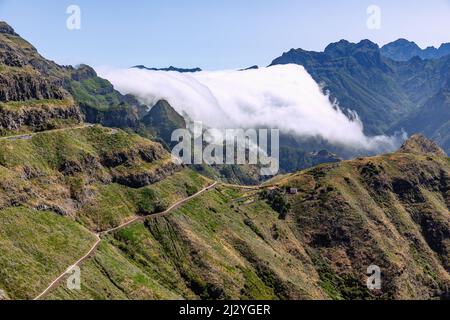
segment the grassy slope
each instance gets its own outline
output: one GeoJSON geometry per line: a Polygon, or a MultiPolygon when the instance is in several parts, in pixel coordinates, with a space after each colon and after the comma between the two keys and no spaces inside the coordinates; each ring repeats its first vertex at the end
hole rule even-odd
{"type": "Polygon", "coordinates": [[[312,284],[318,280],[318,275],[301,259],[307,259],[304,249],[296,242],[293,234],[284,223],[278,220],[278,215],[262,202],[239,205],[232,200],[241,195],[232,189],[221,189],[207,193],[188,203],[168,217],[150,218],[143,224],[136,224],[118,232],[108,238],[108,244],[104,244],[99,255],[89,261],[83,268],[88,271],[81,292],[71,291],[62,286],[50,294],[49,299],[58,298],[84,299],[97,298],[211,298],[274,299],[286,297],[309,298],[324,297],[320,290],[312,284]],[[100,278],[89,276],[101,272],[108,275],[100,278]],[[95,286],[102,289],[100,294],[88,289],[95,286]]]}
{"type": "Polygon", "coordinates": [[[44,132],[33,136],[32,139],[12,140],[1,140],[0,145],[0,165],[14,171],[23,166],[27,166],[40,171],[41,173],[57,175],[57,172],[65,161],[81,162],[87,156],[99,157],[103,155],[111,155],[115,153],[131,151],[147,147],[154,147],[156,151],[160,151],[164,158],[170,158],[157,144],[143,138],[120,131],[115,131],[97,126],[64,130],[52,132],[44,132]]]}
{"type": "Polygon", "coordinates": [[[28,299],[33,298],[41,292],[63,271],[87,252],[95,242],[95,237],[80,225],[71,219],[58,216],[50,212],[37,212],[24,207],[18,207],[0,210],[0,287],[5,290],[11,299],[28,299]]]}
{"type": "Polygon", "coordinates": [[[323,166],[286,177],[279,181],[284,187],[298,187],[298,195],[285,196],[293,207],[286,220],[278,220],[278,214],[250,192],[246,193],[226,188],[220,188],[191,201],[167,217],[149,218],[145,224],[136,224],[109,237],[98,255],[85,265],[87,275],[83,283],[85,289],[80,292],[67,290],[63,286],[52,292],[49,298],[118,299],[151,298],[228,298],[241,299],[330,298],[335,299],[414,298],[418,299],[437,298],[447,290],[450,282],[448,258],[449,246],[448,180],[450,167],[447,159],[430,156],[397,153],[389,155],[323,166]],[[366,270],[372,263],[382,267],[383,292],[370,292],[365,288],[366,270]],[[101,273],[106,276],[98,278],[90,275],[101,273]],[[412,183],[407,189],[401,188],[405,183],[412,183]]]}
{"type": "Polygon", "coordinates": [[[84,105],[100,111],[105,111],[111,108],[125,108],[130,107],[123,103],[123,96],[121,96],[119,92],[115,91],[110,83],[106,80],[98,77],[87,79],[80,81],[71,81],[68,89],[80,105],[84,105]]]}
{"type": "Polygon", "coordinates": [[[95,184],[92,188],[96,196],[79,210],[78,215],[81,222],[93,229],[97,229],[104,230],[121,224],[137,214],[147,214],[164,211],[171,204],[183,199],[197,192],[208,184],[207,180],[199,176],[189,169],[186,169],[181,172],[176,173],[162,181],[147,187],[136,189],[132,189],[115,183],[107,185],[95,184]]]}
{"type": "MultiPolygon", "coordinates": [[[[69,291],[62,286],[51,293],[50,298],[116,299],[209,298],[251,298],[255,299],[320,298],[348,299],[355,298],[428,298],[438,296],[449,280],[449,241],[450,165],[448,159],[431,156],[397,153],[390,155],[320,166],[276,180],[285,187],[297,187],[298,195],[285,196],[292,208],[286,220],[279,220],[279,215],[251,191],[245,192],[222,187],[189,202],[168,216],[148,219],[145,224],[136,224],[107,237],[96,256],[82,266],[83,292],[69,291]],[[370,294],[364,286],[366,268],[372,263],[382,267],[386,285],[382,295],[370,294]]],[[[0,286],[11,298],[31,298],[50,280],[85,253],[92,243],[92,238],[79,224],[94,230],[104,230],[118,225],[136,215],[163,211],[167,206],[200,190],[209,182],[189,169],[170,174],[157,183],[141,188],[130,188],[125,185],[112,182],[111,175],[122,171],[150,171],[169,158],[162,148],[138,136],[99,127],[92,127],[37,134],[28,140],[0,140],[0,168],[1,246],[3,270],[15,269],[2,274],[0,286]],[[160,160],[148,163],[142,160],[139,152],[150,149],[162,153],[160,160]],[[109,167],[102,166],[102,158],[117,159],[117,155],[128,160],[109,167]],[[84,170],[65,172],[61,168],[68,163],[84,170]],[[42,204],[53,213],[32,210],[42,204]]]]}
{"type": "Polygon", "coordinates": [[[337,166],[324,166],[319,169],[312,169],[291,178],[286,185],[300,188],[300,193],[292,198],[293,223],[297,226],[298,236],[329,262],[330,277],[324,277],[324,284],[329,286],[329,293],[344,297],[365,292],[349,292],[341,289],[347,285],[355,282],[363,283],[365,269],[371,264],[376,264],[382,267],[385,286],[385,297],[404,298],[426,298],[447,290],[450,282],[448,258],[450,247],[448,230],[450,229],[448,182],[450,167],[447,159],[440,159],[429,156],[396,153],[391,155],[345,162],[337,166]]]}
{"type": "MultiPolygon", "coordinates": [[[[90,221],[98,219],[107,220],[112,227],[138,214],[138,206],[153,206],[161,200],[168,204],[173,203],[203,188],[208,182],[189,170],[184,170],[161,182],[147,188],[136,190],[114,184],[105,187],[111,190],[111,198],[104,199],[102,193],[95,198],[95,207],[81,208],[78,218],[78,223],[71,218],[58,216],[53,212],[40,212],[24,207],[7,209],[0,212],[0,223],[1,227],[0,238],[0,265],[3,272],[0,278],[0,287],[6,291],[10,298],[32,298],[39,293],[66,268],[85,254],[95,242],[95,238],[81,224],[92,227],[90,221]],[[125,210],[117,209],[115,199],[122,196],[124,205],[130,205],[125,210]],[[156,192],[157,198],[142,198],[142,195],[148,195],[147,189],[156,192]]],[[[98,258],[104,263],[111,268],[115,267],[119,273],[126,277],[137,270],[133,263],[117,255],[118,249],[106,243],[99,248],[98,258]]],[[[97,283],[92,289],[93,298],[101,297],[99,290],[102,277],[98,277],[98,272],[90,272],[95,269],[88,262],[82,270],[83,277],[93,277],[97,283]]],[[[154,298],[176,298],[174,294],[161,288],[163,295],[155,295],[154,298]]],[[[140,279],[146,275],[137,274],[135,279],[140,279]]],[[[123,281],[131,281],[132,277],[123,281]]],[[[134,298],[145,297],[135,295],[134,298]]]]}
{"type": "Polygon", "coordinates": [[[163,181],[144,188],[131,188],[112,182],[111,175],[130,166],[130,170],[147,172],[154,167],[162,170],[161,161],[170,161],[169,155],[161,147],[150,141],[135,135],[99,127],[76,128],[36,134],[31,139],[19,140],[0,140],[0,288],[5,291],[10,298],[32,298],[46,287],[58,275],[87,252],[95,239],[82,225],[93,230],[110,228],[128,220],[138,214],[147,214],[163,210],[166,206],[198,191],[208,184],[206,180],[187,169],[169,175],[166,179],[162,176],[163,181]],[[101,157],[113,157],[118,153],[129,158],[126,163],[110,168],[101,165],[101,157]],[[160,159],[151,163],[146,162],[138,156],[140,152],[156,152],[160,159]],[[76,169],[78,165],[84,170],[65,173],[62,169],[65,163],[71,163],[76,169]],[[85,159],[97,159],[92,161],[95,165],[87,165],[85,159]]]}

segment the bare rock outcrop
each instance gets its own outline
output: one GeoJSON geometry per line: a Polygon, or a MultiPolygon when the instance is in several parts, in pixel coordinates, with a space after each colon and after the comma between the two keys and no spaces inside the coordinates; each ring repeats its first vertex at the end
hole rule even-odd
{"type": "Polygon", "coordinates": [[[13,101],[39,100],[48,99],[64,99],[65,94],[61,87],[45,78],[26,72],[18,72],[14,73],[8,72],[0,73],[0,101],[4,102],[13,101]]]}
{"type": "Polygon", "coordinates": [[[402,146],[399,151],[404,153],[427,154],[433,155],[441,157],[446,157],[447,155],[436,143],[428,139],[421,134],[415,134],[408,139],[402,146]]]}
{"type": "Polygon", "coordinates": [[[161,181],[179,171],[183,168],[183,167],[174,163],[169,163],[160,166],[152,171],[147,170],[143,170],[138,172],[130,172],[125,174],[113,172],[113,182],[132,188],[141,188],[161,181]]]}
{"type": "Polygon", "coordinates": [[[83,116],[79,109],[75,104],[65,106],[41,105],[35,107],[15,108],[5,108],[0,106],[0,130],[17,131],[24,127],[32,128],[34,132],[47,129],[51,129],[55,121],[60,120],[65,120],[70,121],[73,123],[79,123],[83,122],[83,116]]]}

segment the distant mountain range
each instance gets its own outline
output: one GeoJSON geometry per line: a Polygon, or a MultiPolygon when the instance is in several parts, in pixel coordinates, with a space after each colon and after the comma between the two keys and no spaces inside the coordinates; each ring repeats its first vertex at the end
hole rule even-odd
{"type": "MultiPolygon", "coordinates": [[[[449,107],[448,86],[450,79],[450,43],[444,43],[439,48],[429,47],[423,50],[415,43],[404,39],[400,39],[381,47],[367,39],[357,43],[352,43],[345,40],[330,44],[323,52],[308,51],[301,49],[292,49],[274,60],[271,65],[292,63],[302,65],[325,90],[330,93],[331,100],[336,100],[342,108],[356,111],[365,125],[365,133],[369,135],[390,134],[404,130],[410,134],[420,132],[437,141],[446,151],[450,152],[450,123],[447,113],[449,107]]],[[[151,68],[140,65],[133,68],[159,71],[196,72],[203,71],[199,68],[178,68],[173,66],[166,68],[151,68]]],[[[298,143],[288,143],[289,147],[298,148],[298,143]]],[[[250,70],[258,68],[256,65],[242,70],[250,70]]],[[[286,140],[294,141],[288,137],[286,140]]]]}
{"type": "Polygon", "coordinates": [[[344,40],[331,44],[322,52],[315,52],[298,49],[292,49],[273,61],[271,65],[295,63],[304,66],[314,79],[323,86],[324,90],[329,92],[332,100],[336,99],[342,107],[356,111],[365,125],[365,132],[370,135],[391,133],[404,129],[410,134],[421,132],[434,139],[449,152],[450,148],[450,120],[447,115],[447,111],[450,107],[448,96],[448,84],[450,80],[450,55],[439,58],[425,60],[415,57],[407,61],[396,61],[384,55],[378,45],[368,40],[364,40],[358,43],[353,43],[344,40]],[[433,116],[422,117],[429,112],[433,112],[433,116]]]}
{"type": "Polygon", "coordinates": [[[381,48],[381,53],[385,56],[394,60],[399,61],[407,61],[415,57],[419,57],[422,59],[437,59],[445,56],[450,54],[450,43],[444,43],[438,48],[431,46],[425,49],[421,49],[415,42],[409,41],[405,39],[399,39],[386,45],[381,48]]]}
{"type": "Polygon", "coordinates": [[[134,68],[147,70],[154,71],[162,71],[171,72],[169,71],[184,73],[191,73],[200,72],[203,70],[200,68],[180,68],[172,66],[171,66],[167,68],[161,68],[147,67],[143,65],[138,65],[131,68],[134,68]]]}

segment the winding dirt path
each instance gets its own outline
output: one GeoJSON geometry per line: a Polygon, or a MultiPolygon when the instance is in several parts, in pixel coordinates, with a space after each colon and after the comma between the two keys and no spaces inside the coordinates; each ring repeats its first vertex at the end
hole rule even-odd
{"type": "Polygon", "coordinates": [[[97,240],[90,250],[85,255],[72,265],[68,268],[60,275],[41,293],[36,297],[32,300],[39,300],[45,296],[51,289],[55,288],[64,277],[75,267],[80,265],[92,255],[93,255],[100,244],[102,240],[101,237],[122,229],[135,223],[139,221],[143,221],[147,218],[152,217],[159,217],[164,216],[170,213],[185,203],[197,197],[210,190],[215,188],[219,184],[216,182],[211,185],[201,190],[195,194],[177,202],[165,211],[160,213],[154,214],[147,216],[142,216],[136,217],[129,221],[119,226],[99,233],[90,232],[95,236],[97,240]]]}
{"type": "Polygon", "coordinates": [[[29,140],[33,138],[35,136],[41,134],[53,133],[58,132],[69,130],[73,130],[87,128],[95,126],[95,124],[82,124],[84,125],[63,128],[44,131],[25,134],[14,135],[10,136],[0,137],[0,141],[9,140],[13,141],[18,140],[29,140]]]}
{"type": "Polygon", "coordinates": [[[44,296],[53,288],[58,285],[61,280],[69,273],[73,270],[73,268],[81,264],[93,254],[100,244],[101,243],[101,239],[99,235],[95,234],[95,235],[97,239],[96,243],[95,243],[86,255],[81,258],[71,266],[63,273],[50,284],[43,292],[33,299],[34,300],[38,300],[44,296]]]}
{"type": "MultiPolygon", "coordinates": [[[[76,267],[83,263],[86,260],[93,255],[100,244],[102,240],[101,237],[122,229],[140,221],[144,221],[147,217],[161,217],[170,213],[185,203],[195,198],[212,189],[216,188],[219,182],[214,182],[213,184],[201,190],[195,194],[179,201],[163,212],[146,216],[138,216],[123,224],[114,228],[98,233],[90,232],[96,237],[96,242],[85,255],[68,268],[51,283],[46,289],[32,300],[39,300],[45,296],[51,289],[55,288],[66,275],[76,267]]],[[[60,132],[67,130],[73,130],[86,128],[95,126],[96,125],[88,123],[78,126],[64,128],[26,134],[13,135],[13,136],[0,137],[0,141],[11,140],[9,141],[20,140],[30,140],[35,136],[40,134],[60,132]]],[[[270,185],[248,186],[220,183],[221,186],[249,190],[259,190],[277,187],[270,185]]],[[[116,133],[118,129],[112,129],[112,134],[116,133]]]]}

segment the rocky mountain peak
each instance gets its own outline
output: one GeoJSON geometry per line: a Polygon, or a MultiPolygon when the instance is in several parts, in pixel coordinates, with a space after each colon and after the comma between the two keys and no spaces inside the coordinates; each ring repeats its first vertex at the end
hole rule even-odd
{"type": "Polygon", "coordinates": [[[340,40],[339,42],[333,43],[327,46],[324,52],[329,55],[335,57],[347,56],[351,55],[356,52],[374,52],[378,53],[380,47],[376,43],[370,42],[372,41],[365,39],[367,40],[363,40],[356,44],[350,42],[346,40],[340,40]]]}
{"type": "Polygon", "coordinates": [[[76,81],[81,81],[92,78],[97,77],[97,74],[95,70],[91,67],[87,65],[83,64],[80,64],[72,74],[72,79],[76,81]]]}
{"type": "Polygon", "coordinates": [[[356,48],[359,49],[363,49],[371,51],[377,51],[380,49],[378,45],[378,44],[375,43],[367,39],[363,39],[365,40],[361,40],[357,45],[356,43],[356,48]]]}
{"type": "Polygon", "coordinates": [[[353,48],[354,44],[353,44],[346,40],[341,40],[338,42],[329,44],[325,49],[324,53],[329,55],[332,56],[342,56],[349,55],[353,48]]]}
{"type": "Polygon", "coordinates": [[[389,46],[399,46],[408,47],[411,49],[420,49],[420,48],[415,42],[407,40],[408,39],[401,38],[389,44],[386,45],[389,46]]]}
{"type": "Polygon", "coordinates": [[[429,46],[424,49],[420,48],[415,42],[404,39],[399,39],[395,41],[390,43],[389,43],[382,47],[381,51],[383,55],[393,60],[400,61],[408,61],[416,56],[422,59],[437,59],[445,56],[450,54],[450,43],[444,43],[438,48],[433,46],[429,46]]]}
{"type": "Polygon", "coordinates": [[[438,156],[446,157],[447,155],[436,143],[430,140],[421,134],[415,134],[408,139],[402,146],[399,151],[404,153],[425,154],[432,154],[438,156]]]}
{"type": "Polygon", "coordinates": [[[15,32],[13,28],[5,22],[4,21],[0,21],[0,33],[3,34],[7,34],[15,36],[18,36],[15,32]]]}

